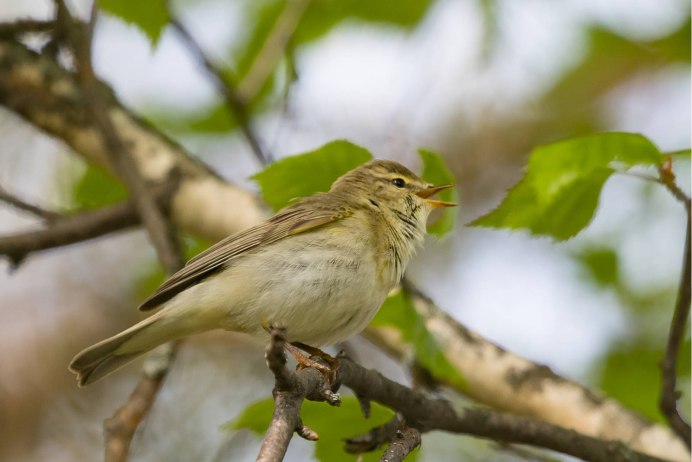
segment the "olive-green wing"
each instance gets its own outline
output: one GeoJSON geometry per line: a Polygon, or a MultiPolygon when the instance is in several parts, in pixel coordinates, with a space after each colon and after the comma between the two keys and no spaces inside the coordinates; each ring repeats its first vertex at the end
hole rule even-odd
{"type": "Polygon", "coordinates": [[[188,261],[186,265],[167,280],[148,298],[140,305],[139,310],[146,311],[156,308],[190,286],[196,284],[217,271],[221,270],[226,262],[254,248],[270,244],[288,236],[304,232],[334,221],[344,218],[349,215],[343,207],[325,207],[324,200],[314,204],[314,196],[288,208],[262,223],[223,240],[188,261]]]}

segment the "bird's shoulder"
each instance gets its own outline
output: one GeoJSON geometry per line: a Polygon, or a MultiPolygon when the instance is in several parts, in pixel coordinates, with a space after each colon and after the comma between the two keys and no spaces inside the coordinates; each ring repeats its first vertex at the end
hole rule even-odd
{"type": "Polygon", "coordinates": [[[352,215],[354,211],[343,197],[329,193],[321,193],[303,199],[283,209],[265,221],[246,230],[226,238],[189,260],[186,265],[167,280],[148,298],[139,306],[140,310],[149,310],[159,306],[187,288],[202,281],[207,277],[222,269],[229,260],[242,255],[251,250],[273,243],[290,236],[313,230],[327,224],[342,220],[352,215]]]}

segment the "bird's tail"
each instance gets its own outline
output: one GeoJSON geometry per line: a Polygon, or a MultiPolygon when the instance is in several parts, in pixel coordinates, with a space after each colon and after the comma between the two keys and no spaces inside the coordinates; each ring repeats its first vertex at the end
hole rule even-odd
{"type": "Polygon", "coordinates": [[[188,333],[192,333],[188,326],[171,317],[165,309],[114,336],[104,340],[82,351],[74,357],[69,366],[69,370],[77,374],[78,386],[84,386],[92,383],[111,373],[136,358],[162,344],[180,337],[188,333]]]}

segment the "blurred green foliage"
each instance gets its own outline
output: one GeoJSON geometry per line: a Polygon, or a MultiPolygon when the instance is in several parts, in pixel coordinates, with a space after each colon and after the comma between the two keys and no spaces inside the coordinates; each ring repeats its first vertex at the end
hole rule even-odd
{"type": "MultiPolygon", "coordinates": [[[[615,398],[626,406],[639,412],[646,417],[654,421],[665,422],[658,406],[661,388],[661,373],[658,364],[665,354],[663,344],[654,346],[634,339],[634,341],[616,344],[603,359],[599,366],[600,372],[598,379],[600,388],[608,395],[615,398]]],[[[690,356],[690,343],[689,338],[681,347],[678,363],[678,387],[689,400],[690,356]]],[[[688,406],[680,406],[684,415],[690,416],[688,406]]]]}
{"type": "MultiPolygon", "coordinates": [[[[324,403],[309,401],[304,402],[301,409],[301,416],[304,423],[319,434],[319,439],[315,444],[314,456],[318,461],[341,462],[352,462],[356,460],[356,456],[345,452],[342,448],[344,440],[367,432],[372,428],[388,422],[394,415],[392,411],[374,402],[372,403],[370,418],[364,419],[356,398],[351,396],[342,397],[342,403],[340,407],[336,408],[324,403]]],[[[259,435],[265,432],[271,420],[274,404],[273,399],[266,399],[250,405],[233,421],[223,426],[228,431],[243,429],[248,429],[259,435]]],[[[369,453],[363,454],[363,461],[378,461],[382,451],[376,451],[369,453]]],[[[418,453],[414,451],[406,460],[416,461],[418,453]]]]}
{"type": "Polygon", "coordinates": [[[398,330],[406,342],[412,345],[416,354],[416,360],[436,379],[443,383],[447,383],[459,390],[464,390],[467,386],[465,380],[449,362],[433,337],[428,331],[424,321],[418,313],[410,300],[403,291],[399,291],[387,298],[371,323],[375,327],[392,327],[398,330]]]}
{"type": "Polygon", "coordinates": [[[83,173],[73,186],[72,191],[72,201],[78,209],[92,209],[114,204],[125,200],[128,196],[128,191],[122,182],[108,172],[92,164],[87,164],[83,173]]]}
{"type": "MultiPolygon", "coordinates": [[[[599,26],[592,26],[585,31],[587,50],[582,60],[572,69],[567,71],[553,88],[546,90],[545,101],[551,101],[553,105],[567,105],[582,106],[585,102],[589,102],[640,70],[645,68],[658,67],[673,63],[690,63],[690,23],[689,19],[681,27],[665,37],[652,41],[636,41],[610,31],[599,26]]],[[[593,113],[586,116],[593,117],[593,113]]]]}
{"type": "Polygon", "coordinates": [[[166,0],[97,0],[99,7],[109,13],[120,18],[127,23],[135,26],[141,30],[148,38],[154,47],[156,45],[164,28],[168,23],[170,19],[166,0]]]}
{"type": "Polygon", "coordinates": [[[604,133],[571,139],[535,148],[531,154],[525,174],[521,181],[510,190],[501,204],[491,212],[473,221],[470,225],[512,229],[525,229],[536,235],[550,236],[558,240],[564,240],[574,236],[588,225],[595,213],[602,187],[611,174],[635,166],[658,166],[663,159],[657,147],[642,135],[625,133],[604,133]]]}

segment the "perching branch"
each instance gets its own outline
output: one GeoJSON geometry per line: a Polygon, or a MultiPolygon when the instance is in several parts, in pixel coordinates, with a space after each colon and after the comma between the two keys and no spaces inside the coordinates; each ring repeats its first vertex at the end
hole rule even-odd
{"type": "Polygon", "coordinates": [[[173,18],[170,23],[180,35],[183,40],[183,42],[207,71],[214,81],[216,87],[223,97],[227,106],[236,119],[243,134],[260,164],[265,165],[271,162],[271,156],[262,149],[260,142],[253,128],[246,110],[245,102],[239,97],[235,90],[229,83],[230,76],[228,71],[222,72],[207,56],[202,49],[189,32],[178,19],[173,18]]]}
{"type": "Polygon", "coordinates": [[[316,370],[309,368],[294,372],[286,368],[286,359],[284,349],[286,344],[285,329],[271,329],[271,340],[265,355],[267,365],[275,377],[275,387],[273,393],[275,402],[273,417],[264,438],[257,458],[257,462],[277,462],[282,461],[294,431],[307,440],[315,441],[319,438],[315,432],[303,424],[299,414],[303,400],[307,398],[316,401],[326,401],[333,406],[340,406],[340,396],[325,388],[323,376],[316,370]]]}
{"type": "MultiPolygon", "coordinates": [[[[470,408],[457,410],[447,400],[435,399],[385,378],[377,371],[365,369],[344,356],[338,358],[337,381],[350,388],[358,395],[380,403],[401,414],[407,427],[419,432],[438,430],[486,438],[508,443],[525,444],[552,450],[593,462],[662,462],[660,459],[637,452],[619,441],[606,441],[584,435],[574,431],[529,418],[514,416],[490,410],[470,408]]],[[[320,401],[325,400],[324,392],[325,386],[323,373],[309,367],[294,373],[286,369],[283,348],[285,341],[285,330],[273,330],[266,360],[276,379],[274,418],[263,442],[258,461],[281,461],[293,433],[298,429],[300,422],[299,411],[303,398],[320,401]]],[[[409,443],[415,441],[414,437],[405,437],[409,443]]]]}
{"type": "Polygon", "coordinates": [[[661,395],[658,403],[662,413],[668,421],[671,427],[689,448],[691,444],[691,430],[690,425],[681,415],[678,408],[680,393],[676,388],[678,355],[688,322],[691,300],[691,289],[692,281],[691,258],[690,236],[692,224],[692,212],[690,208],[690,199],[675,183],[670,163],[668,161],[660,171],[662,181],[675,197],[684,204],[687,216],[686,227],[686,234],[683,257],[683,263],[680,278],[676,303],[668,338],[665,355],[660,364],[662,374],[661,395]]]}
{"type": "MultiPolygon", "coordinates": [[[[640,415],[624,407],[613,399],[609,399],[575,382],[560,376],[544,365],[537,364],[503,349],[462,325],[438,307],[427,297],[409,283],[405,288],[418,313],[449,363],[466,381],[464,389],[459,389],[455,383],[442,383],[477,401],[514,414],[535,417],[557,426],[572,429],[595,438],[626,441],[633,449],[659,457],[683,462],[689,459],[689,453],[683,443],[666,427],[648,422],[640,415]]],[[[397,332],[383,328],[368,327],[366,337],[397,359],[410,358],[410,346],[400,338],[397,332]]]]}

